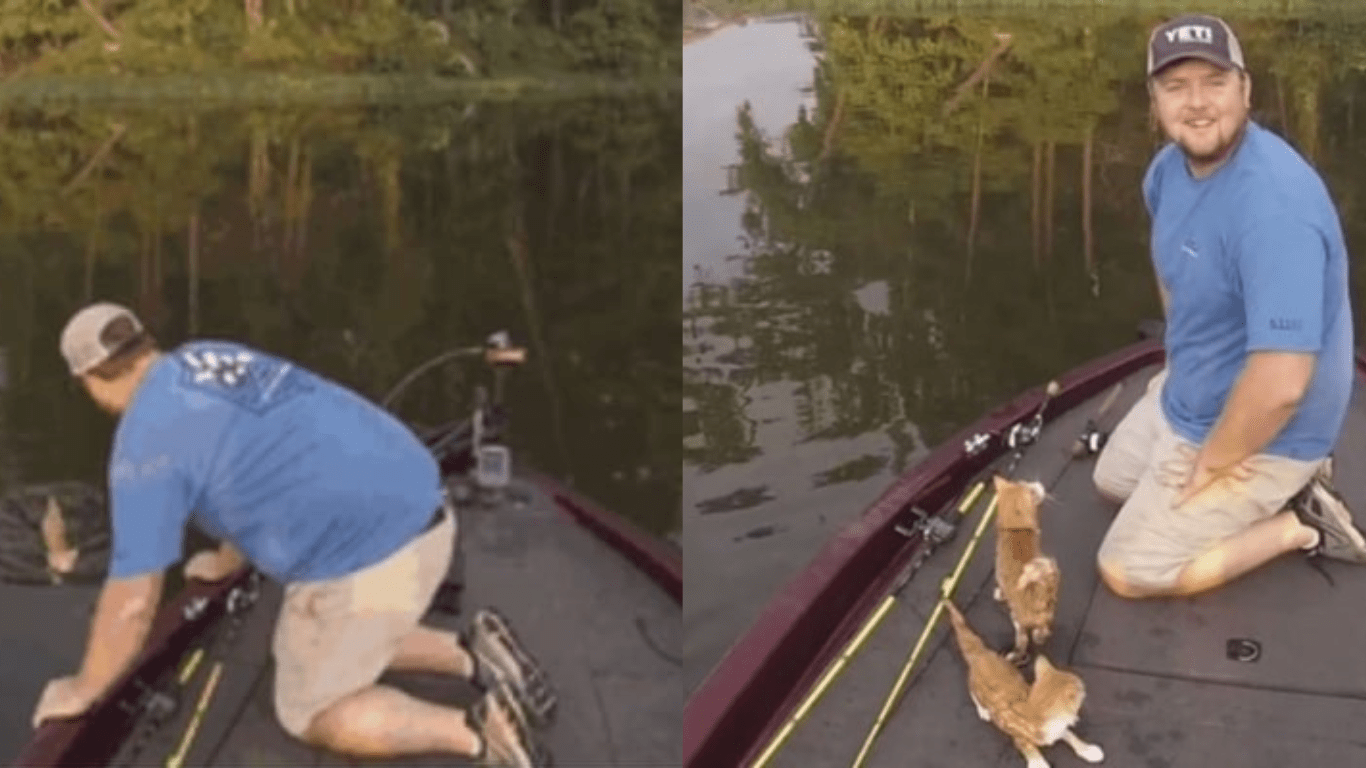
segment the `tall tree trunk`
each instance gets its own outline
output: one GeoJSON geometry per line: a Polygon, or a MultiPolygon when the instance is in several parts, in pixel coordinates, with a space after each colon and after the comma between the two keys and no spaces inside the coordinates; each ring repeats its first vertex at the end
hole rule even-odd
{"type": "Polygon", "coordinates": [[[264,24],[263,0],[244,0],[244,10],[247,21],[248,33],[258,31],[264,24]]]}
{"type": "Polygon", "coordinates": [[[1099,296],[1099,275],[1095,261],[1092,220],[1092,186],[1093,162],[1094,126],[1087,125],[1083,149],[1082,176],[1082,220],[1084,257],[1086,273],[1090,279],[1093,296],[1099,296]]]}
{"type": "Polygon", "coordinates": [[[835,142],[835,138],[843,119],[846,100],[846,93],[842,90],[837,96],[830,120],[827,124],[823,137],[821,151],[817,162],[822,162],[826,160],[832,151],[835,142]]]}
{"type": "Polygon", "coordinates": [[[1041,188],[1042,179],[1043,147],[1042,142],[1035,141],[1033,145],[1033,161],[1032,165],[1030,202],[1031,212],[1031,237],[1033,262],[1036,272],[1041,262],[1042,242],[1041,202],[1042,193],[1041,188]]]}
{"type": "MultiPolygon", "coordinates": [[[[532,343],[532,352],[536,357],[535,367],[540,371],[551,410],[551,424],[561,462],[561,470],[572,485],[574,476],[573,467],[564,428],[560,394],[555,381],[551,356],[543,334],[534,289],[534,278],[529,257],[529,238],[525,224],[525,206],[520,194],[511,206],[511,232],[506,240],[507,252],[517,277],[523,309],[532,343]]],[[[510,142],[507,153],[514,170],[513,177],[522,183],[523,175],[518,158],[516,145],[510,142]]]]}
{"type": "Polygon", "coordinates": [[[982,81],[983,100],[979,115],[976,143],[973,162],[969,228],[967,240],[967,255],[965,271],[965,281],[971,283],[979,221],[981,188],[982,156],[985,138],[985,115],[987,107],[987,94],[990,78],[989,73],[982,81]]]}
{"type": "MultiPolygon", "coordinates": [[[[187,245],[188,328],[187,333],[191,338],[199,333],[199,313],[200,265],[199,261],[200,229],[200,204],[197,195],[189,217],[187,245]]],[[[192,154],[197,144],[197,117],[190,116],[188,128],[188,144],[192,154]]]]}
{"type": "MultiPolygon", "coordinates": [[[[266,127],[258,124],[252,127],[249,148],[248,209],[252,227],[252,247],[258,253],[265,245],[267,225],[267,206],[269,195],[271,168],[269,154],[269,137],[266,127]]],[[[278,270],[278,255],[272,255],[272,265],[278,270]]]]}
{"type": "Polygon", "coordinates": [[[1320,86],[1318,70],[1300,70],[1295,89],[1296,133],[1300,147],[1311,164],[1317,163],[1319,157],[1320,141],[1320,86]]]}
{"type": "Polygon", "coordinates": [[[105,203],[103,186],[95,194],[96,207],[94,220],[87,238],[87,246],[85,255],[83,288],[84,292],[84,300],[87,304],[93,301],[94,291],[94,279],[98,254],[101,243],[105,203]]]}
{"type": "Polygon", "coordinates": [[[1055,214],[1054,199],[1055,186],[1054,181],[1056,161],[1056,142],[1050,139],[1046,145],[1045,168],[1045,194],[1043,222],[1044,226],[1044,257],[1051,262],[1054,243],[1054,231],[1053,227],[1055,214]]]}

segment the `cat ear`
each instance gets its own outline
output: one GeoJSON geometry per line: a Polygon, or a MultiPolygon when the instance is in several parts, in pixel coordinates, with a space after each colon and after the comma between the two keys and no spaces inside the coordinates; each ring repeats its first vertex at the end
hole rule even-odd
{"type": "Polygon", "coordinates": [[[1008,481],[1000,474],[998,473],[993,475],[994,488],[999,492],[1008,486],[1008,481]]]}

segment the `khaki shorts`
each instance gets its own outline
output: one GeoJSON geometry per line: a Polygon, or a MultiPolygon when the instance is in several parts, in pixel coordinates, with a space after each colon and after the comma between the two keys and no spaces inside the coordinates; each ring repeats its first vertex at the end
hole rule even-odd
{"type": "Polygon", "coordinates": [[[1147,391],[1115,429],[1099,457],[1093,474],[1097,488],[1110,497],[1125,500],[1098,550],[1098,564],[1136,586],[1161,589],[1173,586],[1184,566],[1225,539],[1282,510],[1289,499],[1309,482],[1322,460],[1306,461],[1263,454],[1254,455],[1240,464],[1252,476],[1246,480],[1223,478],[1176,510],[1170,506],[1192,468],[1199,447],[1175,434],[1163,415],[1159,401],[1165,369],[1151,380],[1147,391]]]}
{"type": "Polygon", "coordinates": [[[390,663],[400,641],[420,623],[447,571],[453,555],[456,521],[448,506],[442,521],[379,563],[338,579],[288,584],[273,640],[276,671],[274,697],[277,716],[284,730],[300,739],[317,714],[348,695],[374,684],[390,663]]]}

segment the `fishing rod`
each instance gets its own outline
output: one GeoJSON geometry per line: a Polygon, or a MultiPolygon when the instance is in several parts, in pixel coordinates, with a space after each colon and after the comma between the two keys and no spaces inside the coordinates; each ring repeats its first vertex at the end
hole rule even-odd
{"type": "MultiPolygon", "coordinates": [[[[840,675],[901,598],[904,590],[914,575],[935,549],[953,537],[958,525],[913,507],[911,511],[918,521],[909,529],[897,526],[898,532],[908,536],[920,535],[922,544],[893,582],[891,589],[854,637],[849,640],[838,656],[783,725],[750,768],[762,768],[768,764],[836,678],[840,675]]],[[[1025,447],[1035,441],[1041,429],[1043,410],[1059,390],[1058,384],[1051,380],[1045,390],[1045,396],[1030,421],[1016,424],[1004,435],[1005,445],[1014,450],[1009,472],[1013,469],[1025,447]]],[[[957,517],[963,519],[986,487],[986,479],[981,479],[963,496],[956,507],[957,517]]],[[[965,442],[964,450],[970,456],[982,451],[991,437],[979,433],[965,442]]]]}
{"type": "MultiPolygon", "coordinates": [[[[225,596],[212,601],[221,604],[220,614],[202,642],[185,657],[178,670],[166,675],[159,675],[150,682],[135,677],[132,682],[135,692],[131,700],[118,702],[121,708],[140,723],[111,760],[109,765],[134,765],[146,763],[140,757],[150,743],[162,730],[180,715],[187,687],[206,657],[212,655],[215,659],[209,679],[203,687],[187,728],[176,751],[167,756],[167,768],[180,768],[195,733],[217,687],[224,663],[221,657],[232,647],[248,612],[256,603],[260,594],[261,573],[249,568],[243,582],[232,587],[225,596]]],[[[184,617],[188,622],[198,619],[211,606],[208,598],[198,598],[184,608],[184,617]]],[[[241,578],[232,574],[224,579],[241,578]]]]}
{"type": "MultiPolygon", "coordinates": [[[[939,600],[932,613],[866,738],[853,764],[853,768],[859,768],[865,761],[873,743],[882,730],[891,711],[898,701],[914,666],[926,646],[928,638],[944,610],[944,600],[939,600]]],[[[1036,443],[1042,428],[1044,411],[1061,388],[1054,379],[1045,387],[1045,394],[1031,420],[1022,424],[1018,423],[1007,433],[1007,445],[1013,448],[1011,457],[1002,475],[1007,476],[1014,472],[1027,447],[1036,443]]],[[[950,599],[964,570],[989,522],[993,519],[997,508],[998,495],[994,490],[987,507],[954,570],[942,583],[941,593],[945,599],[950,599]]]]}
{"type": "MultiPolygon", "coordinates": [[[[978,542],[997,509],[998,497],[994,492],[987,508],[953,571],[941,584],[941,596],[885,702],[883,707],[868,734],[852,766],[858,768],[864,764],[875,740],[881,732],[892,709],[896,706],[912,670],[926,646],[928,638],[945,610],[946,603],[951,600],[968,562],[975,550],[978,542]]],[[[1011,459],[1002,475],[1007,477],[1014,471],[1023,455],[1025,447],[1036,442],[1042,427],[1042,415],[1046,406],[1059,390],[1056,381],[1050,381],[1043,400],[1030,421],[1024,427],[1017,423],[1008,436],[1008,442],[1015,443],[1011,459]]],[[[1090,445],[1093,441],[1087,439],[1087,435],[1099,432],[1096,424],[1112,406],[1125,383],[1120,382],[1088,421],[1076,443],[1090,445]]]]}
{"type": "MultiPolygon", "coordinates": [[[[937,546],[951,538],[956,529],[955,525],[913,507],[912,512],[919,518],[913,529],[904,533],[922,532],[922,545],[897,577],[890,591],[857,634],[852,638],[775,736],[751,768],[760,768],[767,765],[830,685],[862,647],[865,641],[881,623],[894,605],[900,601],[902,593],[914,574],[937,546]]],[[[973,505],[985,486],[985,481],[980,481],[961,499],[956,511],[961,516],[973,505]]]]}

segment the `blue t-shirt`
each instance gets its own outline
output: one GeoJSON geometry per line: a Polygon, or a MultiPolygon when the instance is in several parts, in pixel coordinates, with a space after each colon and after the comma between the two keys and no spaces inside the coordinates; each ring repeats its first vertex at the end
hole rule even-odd
{"type": "Polygon", "coordinates": [[[411,540],[430,520],[441,499],[440,470],[433,456],[403,423],[359,395],[287,361],[235,342],[193,341],[165,354],[150,367],[117,427],[109,469],[113,546],[109,576],[122,578],[165,569],[181,557],[186,523],[192,517],[208,535],[231,542],[263,573],[284,583],[335,578],[377,563],[411,540]]]}
{"type": "Polygon", "coordinates": [[[1304,460],[1319,459],[1330,452],[1338,439],[1350,400],[1354,371],[1352,314],[1349,300],[1348,255],[1336,209],[1321,178],[1290,145],[1273,133],[1249,121],[1245,136],[1226,165],[1202,180],[1191,176],[1180,148],[1170,143],[1155,156],[1143,180],[1143,192],[1152,220],[1152,258],[1170,297],[1165,339],[1169,374],[1160,399],[1164,413],[1176,434],[1200,445],[1216,422],[1251,352],[1269,350],[1316,353],[1316,368],[1305,398],[1289,423],[1262,452],[1304,460]]]}

